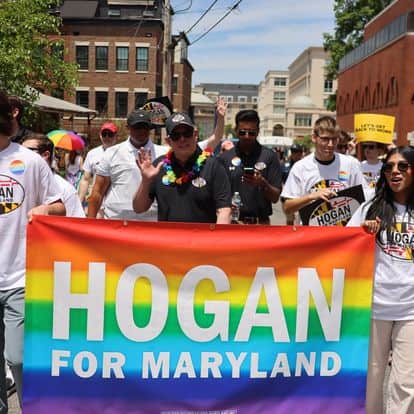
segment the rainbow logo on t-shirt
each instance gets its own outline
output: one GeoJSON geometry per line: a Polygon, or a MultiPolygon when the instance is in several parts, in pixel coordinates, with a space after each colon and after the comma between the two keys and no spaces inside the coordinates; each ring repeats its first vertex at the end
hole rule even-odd
{"type": "Polygon", "coordinates": [[[347,171],[339,171],[338,177],[340,182],[347,181],[348,179],[348,175],[347,171]]]}
{"type": "Polygon", "coordinates": [[[9,168],[10,172],[11,172],[14,174],[22,174],[25,170],[25,164],[20,160],[14,160],[10,163],[9,168]]]}

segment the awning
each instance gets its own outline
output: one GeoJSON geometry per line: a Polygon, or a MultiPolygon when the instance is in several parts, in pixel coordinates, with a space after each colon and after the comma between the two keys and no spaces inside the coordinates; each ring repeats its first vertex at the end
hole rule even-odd
{"type": "Polygon", "coordinates": [[[293,138],[288,137],[284,136],[260,136],[259,135],[258,140],[262,145],[270,147],[289,147],[293,145],[293,138]]]}
{"type": "Polygon", "coordinates": [[[40,92],[38,99],[34,102],[34,106],[40,109],[45,112],[63,113],[67,113],[81,115],[85,115],[93,119],[97,114],[97,112],[93,110],[53,97],[46,95],[40,92]]]}

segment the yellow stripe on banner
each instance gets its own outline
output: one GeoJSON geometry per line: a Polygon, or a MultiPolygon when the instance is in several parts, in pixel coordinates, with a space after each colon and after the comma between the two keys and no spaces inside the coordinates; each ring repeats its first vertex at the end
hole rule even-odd
{"type": "MultiPolygon", "coordinates": [[[[244,306],[253,280],[242,277],[232,277],[230,281],[230,292],[216,293],[212,281],[206,280],[200,282],[195,293],[195,304],[199,305],[208,300],[217,300],[230,301],[233,306],[244,306]]],[[[51,301],[53,296],[53,273],[49,271],[31,270],[27,272],[26,300],[51,301]]],[[[371,303],[371,295],[365,292],[369,292],[370,279],[357,279],[353,280],[345,280],[343,307],[369,307],[371,303]]],[[[297,277],[278,277],[277,284],[283,306],[288,307],[295,307],[297,303],[297,277]]],[[[149,303],[151,299],[152,289],[147,279],[142,278],[135,284],[134,293],[134,303],[149,303]]],[[[121,272],[107,272],[106,276],[105,303],[114,303],[119,279],[121,272]]],[[[71,289],[73,293],[86,293],[88,289],[88,279],[85,272],[72,272],[71,289]]],[[[168,280],[169,294],[169,304],[175,306],[177,301],[177,293],[183,277],[169,276],[168,280]]],[[[331,302],[331,282],[323,278],[321,282],[328,304],[331,302]]],[[[262,291],[259,305],[266,305],[266,299],[262,291]]],[[[314,302],[311,298],[311,307],[314,302]]]]}

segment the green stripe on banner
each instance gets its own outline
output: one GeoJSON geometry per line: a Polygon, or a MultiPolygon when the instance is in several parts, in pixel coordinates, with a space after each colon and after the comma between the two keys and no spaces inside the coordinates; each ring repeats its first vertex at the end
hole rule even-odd
{"type": "MultiPolygon", "coordinates": [[[[31,301],[26,304],[26,317],[25,326],[26,332],[51,331],[53,307],[52,303],[31,301]],[[36,312],[36,317],[32,317],[32,312],[36,312]]],[[[341,336],[366,336],[370,323],[370,311],[365,308],[343,308],[341,336]]],[[[104,332],[108,334],[122,335],[117,324],[114,304],[106,304],[105,309],[104,321],[105,327],[104,332]]],[[[72,309],[70,320],[70,332],[86,332],[86,311],[82,309],[72,309]]],[[[137,326],[144,327],[149,321],[151,309],[150,305],[135,305],[134,310],[134,319],[137,326]]],[[[177,334],[181,332],[177,318],[175,306],[170,306],[168,319],[162,334],[177,334]]],[[[315,309],[310,309],[309,337],[319,337],[323,335],[319,319],[315,309]]],[[[230,308],[230,325],[229,329],[230,337],[233,337],[237,329],[244,308],[239,306],[230,308]]],[[[194,312],[197,323],[202,327],[208,327],[213,323],[214,315],[205,315],[203,306],[194,306],[194,312]]],[[[290,337],[295,337],[296,313],[296,308],[283,308],[290,337]]],[[[271,329],[266,327],[252,328],[252,337],[259,336],[268,336],[272,334],[271,329]]],[[[268,307],[259,307],[258,312],[266,312],[268,307]]]]}

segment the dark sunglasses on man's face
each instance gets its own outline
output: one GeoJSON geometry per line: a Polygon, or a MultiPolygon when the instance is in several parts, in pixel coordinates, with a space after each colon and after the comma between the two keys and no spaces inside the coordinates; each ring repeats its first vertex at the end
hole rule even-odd
{"type": "Polygon", "coordinates": [[[105,138],[112,138],[116,135],[113,132],[109,131],[103,131],[101,134],[102,137],[105,138]]]}
{"type": "Polygon", "coordinates": [[[373,150],[377,149],[377,145],[375,144],[364,144],[363,147],[364,151],[366,149],[373,150]]]}
{"type": "Polygon", "coordinates": [[[248,130],[242,129],[238,131],[238,136],[247,136],[252,137],[257,135],[257,130],[248,130]]]}
{"type": "MultiPolygon", "coordinates": [[[[399,172],[407,172],[408,170],[411,166],[412,165],[405,161],[401,161],[397,163],[397,168],[399,172]]],[[[392,172],[395,165],[395,163],[390,162],[386,162],[383,167],[384,173],[390,173],[392,172]]]]}
{"type": "Polygon", "coordinates": [[[171,132],[169,136],[172,141],[177,141],[182,137],[187,138],[191,138],[193,135],[193,130],[189,129],[188,130],[180,131],[175,131],[171,132]]]}

